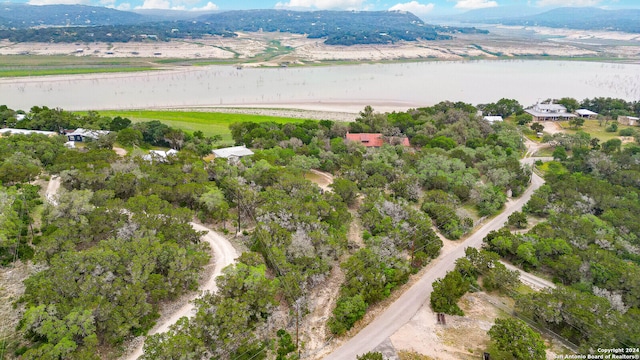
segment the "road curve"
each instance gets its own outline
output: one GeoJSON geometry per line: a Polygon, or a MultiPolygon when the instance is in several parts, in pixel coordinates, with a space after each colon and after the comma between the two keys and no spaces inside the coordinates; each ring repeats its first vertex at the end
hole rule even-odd
{"type": "MultiPolygon", "coordinates": [[[[216,279],[221,274],[223,269],[227,266],[234,263],[236,258],[239,256],[232,244],[223,236],[216,232],[202,225],[191,222],[190,225],[197,231],[204,231],[206,232],[201,239],[209,244],[213,253],[214,269],[202,287],[200,292],[193,295],[189,298],[187,302],[172,314],[157,324],[149,331],[149,335],[166,332],[172,324],[176,323],[182,316],[193,316],[195,313],[195,307],[192,301],[205,292],[214,292],[217,290],[216,279]]],[[[59,176],[52,176],[45,192],[45,197],[50,204],[57,206],[57,201],[56,196],[60,188],[61,180],[59,176]]],[[[143,341],[130,352],[121,358],[127,360],[132,360],[136,359],[143,354],[143,341]]]]}
{"type": "MultiPolygon", "coordinates": [[[[197,231],[207,231],[201,239],[209,244],[213,253],[215,264],[214,270],[201,288],[199,292],[190,297],[186,303],[172,314],[156,325],[149,331],[148,335],[156,334],[166,332],[172,324],[176,323],[180,318],[185,316],[192,317],[195,313],[195,306],[192,301],[207,291],[214,292],[217,290],[216,279],[221,274],[223,269],[227,266],[233,264],[238,256],[237,252],[233,246],[225,237],[214,231],[202,225],[191,222],[190,225],[197,231]]],[[[141,342],[134,350],[121,358],[127,360],[132,360],[136,359],[143,354],[143,348],[144,342],[141,342]]]]}
{"type": "Polygon", "coordinates": [[[543,184],[544,180],[534,173],[529,187],[520,198],[508,203],[504,211],[492,219],[457,246],[444,253],[434,260],[435,266],[428,271],[410,288],[373,321],[356,335],[343,344],[332,353],[325,357],[326,360],[353,360],[359,355],[371,351],[411,319],[430,296],[432,289],[432,284],[436,279],[444,277],[448,271],[454,270],[455,260],[465,256],[464,249],[470,246],[478,248],[482,245],[482,240],[489,232],[500,229],[507,221],[509,215],[516,211],[520,211],[530,198],[534,191],[543,184]]]}

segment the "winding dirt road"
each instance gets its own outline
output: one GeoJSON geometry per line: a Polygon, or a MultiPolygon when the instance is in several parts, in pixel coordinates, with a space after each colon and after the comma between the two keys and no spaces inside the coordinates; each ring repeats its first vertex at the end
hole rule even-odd
{"type": "MultiPolygon", "coordinates": [[[[194,294],[184,301],[186,302],[171,314],[165,314],[157,324],[149,331],[149,335],[166,332],[172,324],[176,323],[182,316],[193,316],[195,313],[194,299],[206,292],[214,292],[217,290],[216,279],[222,272],[225,267],[234,263],[236,258],[239,256],[232,244],[223,236],[216,232],[202,225],[191,222],[190,225],[197,231],[202,231],[206,232],[201,239],[209,244],[213,253],[212,261],[215,265],[213,270],[209,275],[200,289],[200,292],[194,294]]],[[[52,176],[48,184],[45,194],[46,199],[53,205],[57,205],[56,196],[60,188],[61,181],[58,176],[52,176]]],[[[122,359],[131,360],[136,359],[143,354],[143,348],[144,342],[140,342],[132,351],[122,357],[122,359]]]]}
{"type": "MultiPolygon", "coordinates": [[[[160,333],[166,332],[172,324],[176,323],[180,318],[185,316],[190,317],[195,315],[195,306],[192,301],[206,292],[213,292],[217,291],[216,278],[220,275],[225,267],[234,263],[236,258],[239,256],[232,244],[223,236],[216,232],[202,225],[191,222],[190,225],[197,231],[204,231],[208,232],[200,239],[209,243],[213,253],[213,261],[215,261],[215,268],[201,288],[199,293],[193,294],[186,303],[169,316],[165,316],[162,321],[158,323],[149,331],[148,335],[152,335],[160,333]]],[[[127,360],[132,360],[136,359],[143,354],[143,344],[145,343],[141,342],[133,351],[121,358],[127,360]]]]}

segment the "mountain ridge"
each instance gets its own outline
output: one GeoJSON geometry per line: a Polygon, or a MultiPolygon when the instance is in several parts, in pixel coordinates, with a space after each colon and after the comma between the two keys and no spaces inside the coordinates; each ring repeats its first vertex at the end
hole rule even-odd
{"type": "Polygon", "coordinates": [[[486,17],[483,19],[478,16],[468,16],[471,20],[464,20],[464,16],[460,21],[467,22],[524,26],[540,26],[556,28],[565,28],[581,30],[597,30],[620,31],[634,33],[640,33],[640,9],[622,9],[610,10],[593,7],[560,7],[536,14],[516,17],[486,17]]]}

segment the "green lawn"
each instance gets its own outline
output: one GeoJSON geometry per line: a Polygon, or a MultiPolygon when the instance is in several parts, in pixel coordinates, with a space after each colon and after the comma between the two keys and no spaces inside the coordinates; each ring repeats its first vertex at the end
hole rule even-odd
{"type": "Polygon", "coordinates": [[[207,112],[166,111],[130,110],[122,111],[118,110],[116,111],[99,111],[100,115],[111,117],[119,116],[128,118],[133,122],[143,122],[157,120],[170,126],[181,129],[187,132],[202,131],[206,136],[221,135],[224,143],[230,143],[232,140],[229,125],[235,122],[251,122],[302,123],[304,119],[255,115],[247,114],[238,114],[207,112]]]}
{"type": "Polygon", "coordinates": [[[157,64],[151,62],[155,59],[139,58],[103,58],[87,56],[55,55],[56,56],[36,55],[6,55],[0,57],[0,78],[5,77],[39,76],[48,75],[59,75],[116,72],[148,71],[159,68],[157,64]]]}
{"type": "MultiPolygon", "coordinates": [[[[617,132],[606,132],[604,122],[603,120],[601,127],[598,120],[585,120],[584,125],[577,130],[576,129],[572,129],[567,121],[563,121],[559,122],[559,123],[563,130],[570,134],[575,134],[579,130],[583,131],[590,134],[592,138],[594,137],[600,139],[601,143],[614,138],[619,138],[618,131],[623,129],[629,128],[633,128],[639,131],[638,127],[632,127],[624,125],[619,125],[617,132]]],[[[610,120],[607,126],[611,124],[610,120]]]]}
{"type": "Polygon", "coordinates": [[[154,70],[153,67],[148,66],[146,67],[126,67],[120,68],[116,67],[100,68],[62,68],[40,69],[0,69],[0,78],[5,77],[21,77],[36,76],[59,75],[90,74],[99,73],[132,72],[136,72],[154,70]]]}

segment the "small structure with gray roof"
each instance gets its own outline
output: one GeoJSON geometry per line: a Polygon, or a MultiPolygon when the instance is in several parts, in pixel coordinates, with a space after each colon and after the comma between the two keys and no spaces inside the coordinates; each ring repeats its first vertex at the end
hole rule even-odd
{"type": "Polygon", "coordinates": [[[495,123],[496,122],[502,122],[503,120],[502,116],[484,116],[483,119],[491,124],[495,123]]]}
{"type": "Polygon", "coordinates": [[[574,112],[577,114],[577,115],[583,118],[589,118],[589,119],[597,117],[598,113],[591,111],[587,109],[579,109],[574,112]]]}
{"type": "Polygon", "coordinates": [[[49,136],[53,136],[58,135],[58,133],[51,131],[47,131],[33,130],[25,129],[7,128],[3,128],[1,129],[0,130],[0,134],[4,135],[19,134],[25,135],[36,134],[44,135],[49,136]]]}
{"type": "Polygon", "coordinates": [[[224,158],[231,162],[236,162],[239,158],[255,154],[249,149],[244,146],[235,146],[231,147],[216,149],[212,151],[216,159],[217,158],[224,158]]]}
{"type": "Polygon", "coordinates": [[[87,141],[87,139],[95,140],[102,136],[110,133],[110,131],[102,130],[92,130],[79,128],[74,131],[66,134],[65,134],[70,142],[71,141],[80,142],[87,141]]]}
{"type": "Polygon", "coordinates": [[[151,150],[150,149],[149,154],[143,156],[143,159],[147,161],[166,162],[169,157],[171,156],[175,156],[178,152],[179,151],[172,149],[167,150],[169,151],[155,150],[151,150]]]}

